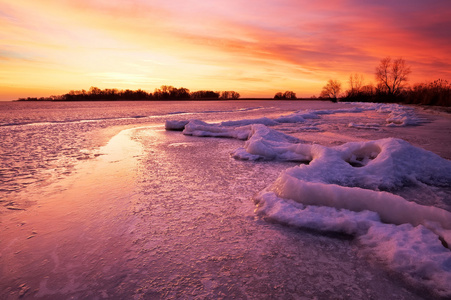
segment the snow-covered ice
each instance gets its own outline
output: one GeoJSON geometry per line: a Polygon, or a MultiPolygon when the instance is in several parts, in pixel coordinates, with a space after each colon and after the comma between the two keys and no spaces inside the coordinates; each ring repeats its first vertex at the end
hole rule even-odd
{"type": "Polygon", "coordinates": [[[252,299],[414,299],[449,298],[450,250],[445,245],[450,239],[451,188],[449,184],[449,162],[419,146],[451,160],[450,142],[451,116],[429,109],[388,104],[338,103],[319,101],[287,101],[233,100],[229,101],[161,102],[73,102],[0,103],[1,193],[0,294],[8,299],[28,298],[201,299],[221,298],[252,299]]]}
{"type": "MultiPolygon", "coordinates": [[[[212,137],[224,137],[246,140],[244,145],[231,153],[233,158],[241,160],[277,160],[302,162],[297,166],[283,171],[275,182],[255,195],[256,213],[264,218],[293,226],[304,227],[322,231],[341,232],[355,236],[360,242],[364,251],[369,251],[386,263],[389,268],[400,273],[411,283],[428,288],[439,296],[451,297],[451,250],[445,247],[451,244],[451,214],[448,199],[444,199],[436,206],[426,205],[413,199],[404,199],[402,191],[409,188],[420,187],[439,198],[444,196],[439,189],[451,189],[451,162],[433,153],[414,146],[401,139],[389,138],[359,142],[350,142],[337,146],[324,146],[317,144],[306,143],[299,139],[276,130],[278,124],[292,123],[301,125],[309,119],[320,120],[323,115],[372,111],[386,115],[384,127],[418,125],[423,122],[411,108],[395,104],[376,104],[366,103],[347,109],[302,111],[272,119],[267,118],[210,124],[199,120],[167,121],[166,128],[182,130],[185,135],[212,137]]],[[[362,124],[349,123],[349,127],[364,129],[378,129],[381,125],[372,123],[362,124]]]]}

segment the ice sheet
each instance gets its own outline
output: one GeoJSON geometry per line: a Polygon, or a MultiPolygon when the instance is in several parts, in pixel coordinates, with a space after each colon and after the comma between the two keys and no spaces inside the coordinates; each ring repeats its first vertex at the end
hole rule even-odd
{"type": "MultiPolygon", "coordinates": [[[[231,153],[232,157],[243,160],[277,160],[298,161],[303,163],[284,171],[274,183],[256,195],[254,199],[257,205],[256,212],[262,217],[293,226],[306,227],[321,231],[343,232],[357,237],[366,251],[370,251],[382,260],[393,270],[400,272],[409,282],[428,288],[438,296],[451,297],[451,252],[445,246],[451,243],[451,213],[442,208],[420,204],[398,195],[400,190],[418,186],[433,193],[442,188],[447,189],[451,188],[451,162],[433,153],[414,146],[401,139],[388,138],[363,142],[350,142],[339,146],[331,147],[305,143],[269,127],[284,123],[303,123],[310,119],[320,120],[322,115],[374,111],[384,116],[386,127],[420,125],[422,120],[416,116],[413,109],[394,104],[360,104],[350,109],[301,111],[273,119],[274,124],[266,119],[236,121],[210,124],[197,120],[189,120],[183,128],[183,133],[187,135],[236,138],[246,140],[245,144],[231,153]]],[[[371,123],[348,124],[350,128],[375,129],[379,125],[371,123]]],[[[168,120],[165,127],[182,129],[180,125],[168,120]]]]}

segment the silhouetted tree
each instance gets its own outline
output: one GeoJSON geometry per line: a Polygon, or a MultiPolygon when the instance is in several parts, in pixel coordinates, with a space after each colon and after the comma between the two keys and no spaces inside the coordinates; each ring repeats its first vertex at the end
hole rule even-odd
{"type": "Polygon", "coordinates": [[[97,100],[101,98],[102,90],[97,87],[90,87],[89,92],[88,90],[89,97],[92,100],[97,100]]]}
{"type": "Polygon", "coordinates": [[[239,93],[235,91],[231,91],[231,99],[239,99],[241,96],[239,93]]]}
{"type": "Polygon", "coordinates": [[[349,89],[346,93],[350,96],[353,96],[360,93],[360,91],[364,83],[364,79],[363,75],[355,73],[350,75],[348,83],[349,83],[349,89]]]}
{"type": "Polygon", "coordinates": [[[220,94],[219,92],[200,90],[202,91],[198,91],[191,93],[191,98],[194,99],[219,99],[220,94]]]}
{"type": "Polygon", "coordinates": [[[239,99],[240,95],[238,92],[232,91],[222,91],[219,98],[222,99],[226,100],[229,99],[239,99]]]}
{"type": "Polygon", "coordinates": [[[296,94],[292,91],[285,91],[283,95],[284,99],[297,99],[296,94]]]}
{"type": "Polygon", "coordinates": [[[401,58],[392,61],[391,57],[387,57],[382,59],[379,65],[376,69],[376,80],[378,84],[378,89],[380,93],[385,93],[390,96],[395,96],[399,95],[408,79],[408,76],[411,72],[410,67],[406,65],[406,61],[401,58]]]}
{"type": "Polygon", "coordinates": [[[181,87],[183,88],[176,88],[172,86],[162,85],[159,89],[155,89],[154,93],[153,94],[153,98],[161,100],[178,100],[189,99],[190,97],[190,92],[188,89],[181,87]]]}
{"type": "Polygon", "coordinates": [[[338,101],[337,100],[337,98],[341,90],[341,84],[338,80],[334,80],[330,79],[326,85],[323,88],[320,95],[321,98],[327,98],[334,102],[338,101]]]}
{"type": "Polygon", "coordinates": [[[154,98],[160,100],[169,99],[170,94],[169,93],[169,86],[163,85],[158,89],[155,89],[153,94],[154,98]]]}
{"type": "Polygon", "coordinates": [[[410,89],[406,93],[405,98],[405,102],[409,103],[418,104],[430,105],[451,106],[451,85],[447,80],[438,79],[433,82],[416,84],[410,89]]]}
{"type": "Polygon", "coordinates": [[[279,92],[277,92],[274,97],[274,99],[283,99],[283,93],[279,92]]]}
{"type": "Polygon", "coordinates": [[[280,99],[278,100],[285,99],[297,99],[296,94],[292,91],[286,91],[283,93],[279,92],[275,94],[274,99],[280,99]]]}
{"type": "Polygon", "coordinates": [[[189,89],[187,89],[182,87],[180,88],[174,88],[170,90],[170,95],[171,99],[189,99],[190,97],[190,93],[189,89]]]}

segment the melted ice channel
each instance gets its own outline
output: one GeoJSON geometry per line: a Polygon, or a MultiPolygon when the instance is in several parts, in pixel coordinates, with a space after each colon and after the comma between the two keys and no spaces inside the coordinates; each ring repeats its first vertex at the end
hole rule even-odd
{"type": "MultiPolygon", "coordinates": [[[[231,155],[236,159],[247,160],[275,160],[298,161],[303,163],[281,173],[275,182],[255,196],[256,213],[264,218],[290,225],[324,231],[342,232],[356,236],[366,251],[370,251],[413,284],[423,286],[440,296],[451,297],[451,251],[447,248],[451,243],[451,207],[426,206],[405,198],[399,191],[418,187],[434,194],[439,189],[451,189],[451,162],[433,153],[414,146],[403,140],[392,138],[363,142],[353,142],[334,147],[328,147],[303,143],[298,139],[275,130],[270,127],[282,123],[303,123],[307,119],[320,119],[321,115],[339,113],[344,110],[312,111],[299,112],[273,119],[266,118],[209,124],[199,120],[166,121],[166,130],[182,130],[185,135],[216,137],[226,137],[245,140],[244,146],[235,150],[231,155]]],[[[373,110],[388,115],[385,126],[399,126],[416,125],[420,122],[411,109],[398,105],[376,104],[366,104],[346,110],[346,112],[360,112],[364,110],[373,110]]]]}

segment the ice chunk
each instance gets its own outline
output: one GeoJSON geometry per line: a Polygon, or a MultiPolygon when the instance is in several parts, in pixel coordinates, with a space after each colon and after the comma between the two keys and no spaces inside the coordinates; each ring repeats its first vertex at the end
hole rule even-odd
{"type": "MultiPolygon", "coordinates": [[[[297,152],[296,149],[303,146],[298,139],[261,125],[252,125],[248,141],[244,144],[244,149],[255,158],[270,160],[274,159],[290,161],[310,161],[311,157],[304,155],[301,150],[297,152]]],[[[244,152],[240,148],[239,152],[235,151],[232,155],[237,158],[244,159],[248,159],[250,158],[239,154],[244,152]]]]}
{"type": "Polygon", "coordinates": [[[451,162],[433,153],[414,146],[400,139],[389,138],[373,141],[348,143],[335,147],[326,147],[318,145],[309,145],[301,144],[297,147],[289,144],[284,150],[300,153],[307,157],[314,158],[309,165],[301,165],[289,171],[292,176],[302,180],[320,182],[352,187],[361,187],[376,190],[390,190],[408,185],[425,184],[433,186],[440,186],[451,187],[451,162]]]}
{"type": "Polygon", "coordinates": [[[429,222],[436,222],[440,224],[442,228],[451,229],[451,213],[445,210],[436,207],[420,205],[414,202],[410,202],[399,196],[386,192],[374,191],[366,189],[354,187],[345,187],[334,184],[329,184],[299,180],[284,172],[277,180],[271,190],[280,198],[293,200],[300,203],[307,205],[327,206],[342,209],[342,208],[358,212],[366,210],[372,211],[378,213],[382,221],[389,223],[396,224],[410,223],[415,226],[429,222]]]}
{"type": "Polygon", "coordinates": [[[238,139],[243,140],[247,140],[251,131],[251,126],[233,127],[228,127],[222,126],[218,124],[209,124],[205,122],[198,120],[190,120],[185,126],[183,133],[186,135],[198,136],[203,137],[225,137],[238,139]]]}
{"type": "Polygon", "coordinates": [[[280,223],[292,226],[308,228],[321,231],[341,232],[349,234],[366,233],[369,227],[373,226],[373,222],[380,220],[378,214],[374,212],[366,211],[357,212],[325,206],[307,205],[291,200],[283,200],[277,196],[274,192],[269,191],[265,191],[255,195],[254,200],[257,206],[256,214],[280,223]]]}
{"type": "Polygon", "coordinates": [[[165,124],[165,128],[166,130],[183,131],[185,127],[189,122],[190,121],[184,120],[166,120],[165,124]]]}

